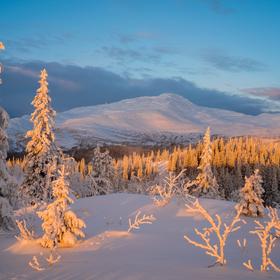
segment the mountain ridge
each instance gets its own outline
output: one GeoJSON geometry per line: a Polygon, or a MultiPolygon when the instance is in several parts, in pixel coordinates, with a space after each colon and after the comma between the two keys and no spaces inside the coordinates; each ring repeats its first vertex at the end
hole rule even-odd
{"type": "MultiPolygon", "coordinates": [[[[129,99],[125,99],[117,102],[106,104],[74,108],[57,114],[57,127],[56,132],[58,144],[67,150],[77,146],[86,145],[90,146],[99,142],[113,144],[154,145],[168,144],[168,141],[177,144],[183,144],[194,138],[200,137],[206,128],[210,126],[213,133],[218,135],[231,136],[253,135],[258,136],[272,136],[276,137],[280,135],[280,128],[276,127],[280,120],[280,114],[272,114],[264,113],[257,116],[248,115],[236,112],[199,106],[194,104],[183,97],[172,93],[164,93],[158,96],[145,96],[129,99]]],[[[8,131],[11,149],[13,151],[21,151],[24,147],[24,133],[32,127],[29,121],[29,116],[25,115],[24,117],[11,119],[8,131]]]]}

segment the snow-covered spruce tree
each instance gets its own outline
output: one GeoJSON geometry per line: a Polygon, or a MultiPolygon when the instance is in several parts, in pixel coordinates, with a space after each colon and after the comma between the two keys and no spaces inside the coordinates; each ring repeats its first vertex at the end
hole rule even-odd
{"type": "Polygon", "coordinates": [[[113,187],[114,171],[113,160],[111,156],[110,157],[109,152],[107,149],[105,152],[101,152],[100,147],[98,144],[97,146],[94,150],[94,154],[92,159],[90,163],[92,167],[92,174],[89,174],[89,179],[93,193],[94,194],[105,194],[109,193],[113,191],[113,187]]]}
{"type": "MultiPolygon", "coordinates": [[[[14,221],[12,208],[10,203],[12,196],[13,190],[15,189],[16,185],[9,174],[7,170],[6,161],[8,146],[7,136],[5,131],[8,125],[8,119],[9,121],[8,115],[4,109],[0,107],[0,229],[8,230],[13,229],[15,225],[14,221]]],[[[4,45],[0,42],[0,50],[4,49],[4,45]]],[[[1,67],[0,70],[1,73],[1,67]]]]}
{"type": "Polygon", "coordinates": [[[210,135],[210,128],[208,127],[204,136],[203,140],[203,144],[202,153],[200,158],[200,162],[198,168],[199,173],[195,180],[190,184],[189,190],[191,194],[194,194],[199,196],[203,196],[207,197],[214,198],[219,196],[218,187],[218,185],[215,176],[213,175],[211,163],[212,161],[212,151],[210,135]]]}
{"type": "Polygon", "coordinates": [[[26,146],[25,171],[25,177],[21,186],[19,194],[26,204],[50,200],[51,196],[51,181],[55,179],[56,168],[60,161],[61,153],[55,144],[54,127],[55,123],[54,119],[56,114],[51,105],[51,99],[48,93],[47,71],[44,68],[41,72],[40,77],[41,78],[39,82],[40,86],[32,103],[35,109],[31,116],[31,122],[33,122],[33,129],[27,132],[26,137],[30,139],[26,146]]]}
{"type": "Polygon", "coordinates": [[[81,229],[85,227],[85,224],[83,220],[79,219],[73,211],[71,211],[69,205],[74,202],[69,195],[69,184],[66,178],[65,168],[63,164],[59,171],[59,175],[58,179],[52,182],[52,194],[54,198],[53,202],[48,205],[46,210],[37,212],[38,216],[43,220],[42,227],[44,234],[41,239],[40,242],[43,247],[49,248],[53,248],[58,246],[65,247],[69,247],[74,246],[77,240],[77,237],[84,237],[85,235],[81,229]]]}
{"type": "Polygon", "coordinates": [[[245,183],[244,187],[240,190],[240,198],[239,202],[237,206],[236,205],[237,209],[242,208],[242,212],[241,212],[243,215],[256,217],[259,216],[263,216],[264,212],[264,208],[262,196],[264,192],[264,190],[262,187],[262,178],[259,173],[259,169],[255,169],[253,176],[252,174],[249,178],[247,176],[245,179],[245,183]]]}

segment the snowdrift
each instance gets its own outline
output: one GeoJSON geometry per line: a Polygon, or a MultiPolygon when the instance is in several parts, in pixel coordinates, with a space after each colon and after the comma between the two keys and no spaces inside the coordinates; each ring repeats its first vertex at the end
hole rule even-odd
{"type": "MultiPolygon", "coordinates": [[[[16,241],[12,234],[0,234],[0,279],[85,279],[124,280],[147,279],[156,280],[170,279],[174,280],[189,279],[279,279],[279,274],[271,271],[265,273],[257,272],[251,272],[242,266],[242,262],[251,259],[254,266],[259,266],[261,254],[259,244],[255,236],[248,233],[253,227],[253,219],[247,218],[247,225],[243,226],[241,230],[230,235],[226,248],[227,266],[222,266],[207,267],[215,261],[201,250],[188,244],[183,237],[186,233],[190,236],[196,238],[193,232],[194,227],[201,228],[206,224],[200,215],[191,213],[186,209],[183,203],[175,200],[164,208],[159,208],[154,205],[149,197],[141,195],[123,194],[113,194],[109,195],[80,199],[73,204],[73,208],[77,214],[85,220],[87,227],[85,231],[87,237],[74,248],[61,248],[56,251],[62,257],[59,262],[51,266],[46,263],[45,258],[49,256],[49,251],[42,248],[33,241],[23,242],[16,241]],[[150,225],[142,225],[140,229],[127,234],[128,218],[133,218],[139,210],[144,214],[153,214],[157,220],[150,225]],[[35,254],[45,271],[35,271],[27,264],[35,254]],[[247,246],[244,250],[237,246],[237,240],[247,239],[247,246]]],[[[234,203],[207,199],[202,199],[201,203],[212,214],[219,213],[225,221],[231,219],[234,214],[234,203]]],[[[272,257],[278,265],[280,261],[279,239],[272,257]]],[[[37,232],[40,230],[38,221],[33,221],[37,232]]]]}

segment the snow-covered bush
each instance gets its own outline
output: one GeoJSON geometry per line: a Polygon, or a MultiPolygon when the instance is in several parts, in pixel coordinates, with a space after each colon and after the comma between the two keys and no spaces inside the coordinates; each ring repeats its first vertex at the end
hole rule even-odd
{"type": "Polygon", "coordinates": [[[82,230],[85,226],[84,221],[78,218],[74,212],[70,210],[69,204],[73,203],[73,200],[69,196],[69,184],[65,177],[66,176],[65,171],[64,165],[63,164],[60,171],[59,169],[59,178],[52,182],[52,194],[55,200],[48,205],[46,210],[37,212],[39,217],[43,220],[42,227],[44,234],[40,242],[43,247],[52,248],[59,246],[68,247],[74,246],[77,240],[77,237],[83,237],[85,236],[82,230]]]}
{"type": "MultiPolygon", "coordinates": [[[[22,183],[24,179],[24,173],[23,169],[20,164],[19,164],[15,162],[12,166],[9,166],[9,163],[8,165],[8,171],[11,176],[18,186],[20,186],[22,183]]],[[[9,161],[7,162],[8,164],[9,162],[9,161]]]]}
{"type": "Polygon", "coordinates": [[[51,197],[51,182],[54,180],[58,163],[60,160],[61,154],[54,141],[55,139],[54,133],[55,117],[55,112],[51,106],[51,99],[48,93],[47,71],[43,69],[40,75],[40,87],[37,91],[37,93],[32,103],[35,109],[31,116],[31,120],[33,123],[33,129],[27,132],[26,137],[30,139],[26,147],[26,151],[27,155],[25,159],[25,177],[20,189],[19,194],[26,204],[44,201],[49,201],[51,197]]]}
{"type": "Polygon", "coordinates": [[[111,158],[108,151],[101,152],[99,145],[94,150],[93,158],[87,165],[84,159],[78,163],[76,162],[71,165],[76,166],[76,168],[72,167],[70,172],[69,177],[70,186],[74,193],[76,197],[86,197],[106,194],[111,193],[115,190],[114,186],[115,180],[115,175],[112,156],[111,158]]]}
{"type": "Polygon", "coordinates": [[[69,174],[68,178],[69,182],[69,186],[75,197],[79,198],[92,196],[93,195],[88,182],[87,183],[87,178],[82,177],[80,173],[76,171],[75,171],[71,174],[69,174]]]}
{"type": "Polygon", "coordinates": [[[244,187],[240,190],[240,198],[239,202],[237,206],[238,210],[241,207],[243,215],[256,217],[259,216],[263,216],[264,212],[264,209],[262,197],[264,190],[262,187],[262,178],[259,173],[259,172],[258,168],[249,178],[245,177],[245,183],[244,187]]]}
{"type": "Polygon", "coordinates": [[[13,214],[13,210],[10,204],[9,203],[8,199],[5,198],[0,196],[0,229],[7,230],[13,230],[15,226],[14,218],[13,214]]]}
{"type": "Polygon", "coordinates": [[[217,213],[214,219],[203,206],[202,206],[197,199],[192,205],[186,205],[191,212],[198,213],[210,224],[208,227],[204,227],[201,231],[196,228],[194,229],[195,233],[199,236],[201,240],[200,242],[192,240],[187,234],[183,237],[191,244],[204,250],[206,254],[211,256],[215,258],[216,260],[215,264],[219,264],[222,265],[226,264],[226,260],[224,251],[225,247],[229,234],[236,231],[241,227],[236,224],[244,221],[240,219],[241,207],[237,212],[237,213],[229,225],[223,222],[221,217],[217,213]],[[213,234],[219,242],[216,242],[214,238],[212,238],[213,234]]]}

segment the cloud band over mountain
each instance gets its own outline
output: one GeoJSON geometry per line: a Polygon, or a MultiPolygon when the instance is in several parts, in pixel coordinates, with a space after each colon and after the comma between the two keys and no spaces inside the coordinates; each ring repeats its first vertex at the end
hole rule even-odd
{"type": "Polygon", "coordinates": [[[181,95],[198,105],[235,111],[253,115],[259,114],[263,112],[280,111],[278,106],[268,100],[264,100],[257,97],[242,95],[234,95],[224,92],[211,89],[200,88],[192,82],[182,78],[150,78],[136,79],[122,76],[102,68],[94,67],[83,67],[71,65],[64,65],[59,63],[29,62],[20,62],[4,61],[5,69],[4,73],[2,74],[3,84],[0,89],[0,103],[8,112],[13,117],[32,112],[32,108],[30,104],[38,87],[39,72],[45,66],[49,74],[49,86],[54,106],[57,111],[63,111],[74,107],[100,104],[141,96],[151,96],[158,95],[165,92],[170,92],[181,95]]]}

